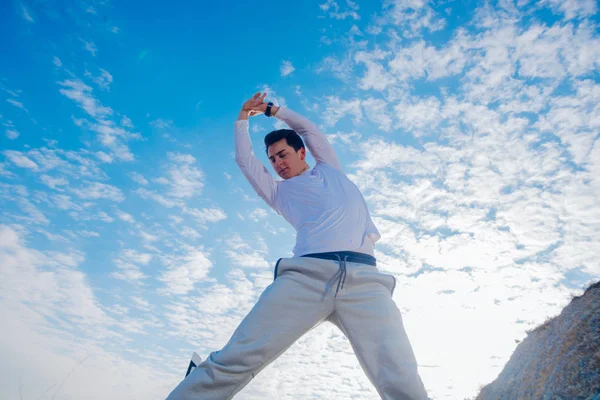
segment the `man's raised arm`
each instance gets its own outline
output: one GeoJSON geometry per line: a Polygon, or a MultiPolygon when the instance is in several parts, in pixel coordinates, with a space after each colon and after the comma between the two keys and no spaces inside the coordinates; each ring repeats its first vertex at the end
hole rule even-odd
{"type": "Polygon", "coordinates": [[[316,161],[328,164],[343,172],[341,165],[331,143],[326,138],[316,124],[297,113],[285,107],[273,107],[274,112],[272,114],[277,118],[283,120],[286,124],[303,138],[309,151],[316,161]]]}
{"type": "Polygon", "coordinates": [[[275,205],[275,196],[277,189],[278,182],[274,180],[272,176],[261,162],[255,157],[252,146],[249,133],[249,124],[248,117],[256,114],[252,109],[263,102],[265,94],[261,96],[258,92],[249,100],[244,104],[235,123],[234,135],[235,143],[235,160],[242,172],[258,195],[270,206],[279,213],[275,205]]]}

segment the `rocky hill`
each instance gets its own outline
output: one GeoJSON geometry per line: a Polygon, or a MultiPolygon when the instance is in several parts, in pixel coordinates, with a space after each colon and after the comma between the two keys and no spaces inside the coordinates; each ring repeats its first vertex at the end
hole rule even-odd
{"type": "Polygon", "coordinates": [[[582,296],[575,297],[560,315],[535,328],[518,346],[505,367],[496,380],[483,388],[476,400],[593,400],[600,400],[600,281],[589,287],[582,296]]]}

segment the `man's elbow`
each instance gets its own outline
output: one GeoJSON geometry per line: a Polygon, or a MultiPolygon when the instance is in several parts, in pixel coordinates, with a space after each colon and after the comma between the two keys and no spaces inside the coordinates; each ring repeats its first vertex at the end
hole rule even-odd
{"type": "Polygon", "coordinates": [[[240,167],[247,165],[247,161],[246,158],[240,155],[236,154],[234,159],[235,159],[236,164],[240,167]]]}

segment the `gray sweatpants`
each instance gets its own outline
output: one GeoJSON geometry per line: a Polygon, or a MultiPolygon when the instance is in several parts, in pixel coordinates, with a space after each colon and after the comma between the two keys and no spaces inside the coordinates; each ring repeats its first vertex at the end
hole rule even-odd
{"type": "Polygon", "coordinates": [[[307,257],[281,258],[276,268],[276,279],[262,294],[254,307],[240,324],[229,341],[221,351],[214,352],[174,389],[166,400],[219,400],[230,399],[253,379],[255,375],[279,356],[303,335],[324,321],[329,321],[338,326],[348,339],[364,371],[377,390],[383,400],[424,400],[428,398],[423,384],[418,374],[416,360],[404,328],[401,315],[392,298],[395,282],[395,277],[380,272],[376,267],[361,263],[329,260],[307,257]]]}

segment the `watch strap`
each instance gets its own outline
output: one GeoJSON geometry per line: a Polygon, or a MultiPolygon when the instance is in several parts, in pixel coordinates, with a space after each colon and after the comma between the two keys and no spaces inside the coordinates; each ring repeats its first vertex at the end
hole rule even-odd
{"type": "Polygon", "coordinates": [[[267,107],[265,113],[265,114],[267,117],[271,117],[272,116],[271,111],[273,105],[275,105],[271,102],[269,102],[267,103],[267,107]]]}

